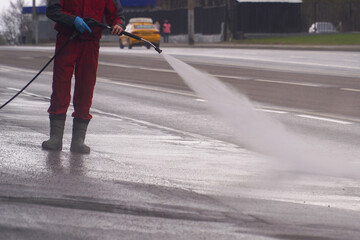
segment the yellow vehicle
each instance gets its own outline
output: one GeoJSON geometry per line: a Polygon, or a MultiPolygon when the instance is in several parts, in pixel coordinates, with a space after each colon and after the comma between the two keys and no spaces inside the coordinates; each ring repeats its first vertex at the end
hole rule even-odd
{"type": "MultiPolygon", "coordinates": [[[[125,31],[139,36],[140,37],[149,41],[155,45],[157,47],[161,46],[160,45],[160,34],[159,32],[153,24],[153,22],[151,18],[130,18],[129,23],[126,27],[125,31]]],[[[130,49],[134,46],[146,46],[149,50],[150,46],[150,45],[141,41],[122,35],[119,40],[120,46],[121,50],[122,49],[126,46],[130,49]]]]}

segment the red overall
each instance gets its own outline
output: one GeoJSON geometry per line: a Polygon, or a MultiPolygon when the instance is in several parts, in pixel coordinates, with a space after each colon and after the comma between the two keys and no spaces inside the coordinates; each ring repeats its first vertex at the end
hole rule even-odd
{"type": "MultiPolygon", "coordinates": [[[[53,76],[53,92],[51,96],[51,104],[48,110],[49,114],[66,114],[71,98],[71,82],[73,74],[75,73],[75,86],[73,100],[74,110],[73,117],[81,119],[91,119],[90,108],[92,104],[93,91],[95,86],[99,52],[99,40],[101,37],[102,28],[94,28],[91,33],[86,32],[72,40],[60,54],[54,59],[53,76]]],[[[109,25],[121,24],[121,16],[119,16],[119,5],[113,0],[50,0],[48,4],[47,13],[48,17],[57,22],[55,28],[58,32],[56,43],[56,52],[60,49],[74,32],[75,30],[73,23],[76,16],[83,18],[90,17],[102,23],[104,16],[109,25]]]]}
{"type": "MultiPolygon", "coordinates": [[[[66,114],[71,98],[71,81],[75,68],[75,86],[73,100],[74,112],[71,116],[82,119],[91,119],[92,117],[89,112],[91,107],[94,88],[96,80],[96,75],[98,62],[99,46],[99,41],[86,41],[76,38],[71,41],[61,54],[56,57],[54,61],[53,76],[53,92],[51,96],[51,104],[48,110],[49,113],[54,114],[66,114]]],[[[69,36],[58,34],[56,45],[56,51],[63,46],[66,41],[68,40],[69,36]]]]}

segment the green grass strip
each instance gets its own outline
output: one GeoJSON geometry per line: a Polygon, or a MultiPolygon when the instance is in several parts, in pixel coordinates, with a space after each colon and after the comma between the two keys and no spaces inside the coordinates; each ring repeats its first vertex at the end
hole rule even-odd
{"type": "Polygon", "coordinates": [[[236,43],[245,44],[273,44],[308,45],[360,45],[360,33],[353,34],[311,34],[302,36],[278,37],[259,38],[240,40],[233,40],[232,42],[236,43]]]}

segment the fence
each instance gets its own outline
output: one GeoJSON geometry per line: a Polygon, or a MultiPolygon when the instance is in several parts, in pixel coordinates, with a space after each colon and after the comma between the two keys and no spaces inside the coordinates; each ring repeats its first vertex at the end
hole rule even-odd
{"type": "MultiPolygon", "coordinates": [[[[360,31],[360,0],[304,0],[302,6],[302,30],[307,32],[312,24],[318,22],[328,22],[332,23],[335,27],[337,31],[344,32],[351,32],[360,31]]],[[[332,30],[325,27],[324,30],[326,31],[330,31],[332,30]]]]}
{"type": "Polygon", "coordinates": [[[152,18],[154,22],[159,21],[161,26],[163,24],[165,20],[167,20],[171,23],[172,27],[171,26],[172,35],[173,35],[187,34],[187,9],[162,10],[146,10],[140,9],[142,10],[125,10],[124,14],[125,14],[126,23],[128,23],[129,19],[137,17],[147,17],[152,18]]]}
{"type": "Polygon", "coordinates": [[[200,33],[206,35],[218,34],[221,32],[222,28],[222,24],[225,23],[226,12],[226,8],[225,6],[222,6],[218,7],[209,7],[205,8],[199,7],[195,8],[194,12],[195,16],[195,33],[200,33]]]}
{"type": "Polygon", "coordinates": [[[235,18],[234,16],[235,22],[233,26],[235,32],[250,33],[292,33],[301,31],[301,3],[290,3],[268,2],[246,2],[244,3],[239,3],[236,5],[235,18]]]}
{"type": "MultiPolygon", "coordinates": [[[[139,17],[148,17],[152,18],[154,22],[159,21],[161,25],[165,20],[169,20],[172,26],[171,30],[173,35],[182,35],[188,33],[188,10],[184,8],[183,9],[165,10],[155,10],[151,9],[147,10],[125,10],[124,15],[125,13],[126,22],[128,22],[130,18],[139,17]]],[[[212,7],[206,8],[198,7],[194,9],[195,21],[195,33],[199,33],[205,35],[220,34],[222,25],[225,21],[225,5],[220,7],[212,7]]]]}

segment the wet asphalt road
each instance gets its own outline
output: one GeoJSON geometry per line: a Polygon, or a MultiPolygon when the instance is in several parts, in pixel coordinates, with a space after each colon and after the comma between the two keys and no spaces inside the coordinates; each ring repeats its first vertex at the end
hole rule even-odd
{"type": "MultiPolygon", "coordinates": [[[[208,111],[205,102],[197,97],[156,53],[145,49],[123,50],[102,47],[93,108],[93,116],[86,141],[92,148],[91,154],[83,156],[69,153],[71,118],[67,120],[63,152],[50,153],[40,150],[41,142],[46,139],[48,132],[47,110],[51,86],[51,67],[18,98],[0,112],[0,239],[358,239],[360,235],[360,189],[358,179],[345,176],[341,177],[276,169],[269,158],[235,143],[232,131],[208,111]]],[[[170,48],[164,51],[214,75],[250,97],[259,109],[282,122],[301,137],[312,142],[325,151],[335,151],[345,159],[357,162],[360,151],[358,147],[359,134],[360,52],[322,52],[273,50],[176,49],[170,48]]],[[[0,48],[0,102],[4,102],[28,81],[53,53],[51,48],[0,48]]]]}

